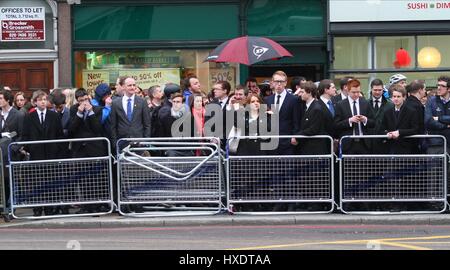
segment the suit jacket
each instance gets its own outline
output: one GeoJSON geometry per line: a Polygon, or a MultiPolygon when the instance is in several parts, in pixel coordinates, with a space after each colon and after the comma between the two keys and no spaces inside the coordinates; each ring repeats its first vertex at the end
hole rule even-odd
{"type": "MultiPolygon", "coordinates": [[[[230,99],[229,97],[221,110],[222,115],[221,120],[222,118],[222,127],[221,125],[222,130],[221,134],[215,134],[218,135],[221,139],[221,145],[222,149],[225,149],[226,141],[235,121],[235,114],[233,109],[231,108],[226,109],[230,103],[230,99]],[[228,128],[227,125],[227,121],[229,121],[228,128]]],[[[211,108],[210,105],[215,104],[216,106],[220,106],[220,103],[217,99],[206,106],[207,111],[206,115],[210,115],[208,108],[211,108]]],[[[205,117],[205,122],[210,120],[214,115],[214,113],[213,113],[209,116],[205,117]]],[[[214,133],[217,127],[214,125],[211,128],[214,133]]]]}
{"type": "Polygon", "coordinates": [[[396,140],[387,140],[386,143],[388,147],[388,154],[410,154],[417,153],[418,147],[417,140],[405,139],[400,139],[403,137],[418,134],[419,130],[419,124],[417,120],[417,112],[412,109],[411,107],[403,105],[400,109],[398,121],[395,116],[395,107],[392,107],[385,112],[382,123],[382,126],[385,134],[389,132],[399,130],[400,138],[396,140]]]}
{"type": "Polygon", "coordinates": [[[406,100],[404,105],[408,106],[416,112],[417,120],[419,127],[419,133],[417,134],[425,134],[425,127],[424,122],[425,108],[419,99],[418,99],[414,96],[409,96],[406,100]]]}
{"type": "MultiPolygon", "coordinates": [[[[85,138],[102,137],[103,130],[101,122],[102,112],[102,107],[93,107],[94,114],[85,118],[77,115],[79,104],[74,104],[70,109],[70,123],[68,128],[68,132],[69,138],[85,138]]],[[[107,147],[104,141],[87,141],[85,142],[73,142],[71,150],[72,152],[72,156],[76,158],[89,157],[103,156],[107,155],[107,147]]]]}
{"type": "MultiPolygon", "coordinates": [[[[334,125],[338,138],[349,135],[353,135],[354,129],[359,127],[356,123],[351,126],[350,127],[349,120],[353,115],[349,100],[346,99],[339,102],[336,106],[336,113],[334,121],[334,125]]],[[[373,118],[373,114],[372,110],[368,101],[362,98],[359,98],[359,109],[360,115],[367,116],[367,122],[365,126],[362,122],[361,127],[363,134],[370,135],[370,128],[373,128],[375,126],[375,122],[373,118]]],[[[353,141],[347,142],[343,142],[343,151],[347,152],[352,150],[352,146],[355,141],[351,140],[353,141]]],[[[363,140],[367,149],[370,150],[370,140],[363,140]]]]}
{"type": "MultiPolygon", "coordinates": [[[[300,130],[300,125],[302,114],[300,107],[300,103],[299,98],[291,94],[287,93],[286,92],[286,96],[281,106],[279,113],[278,111],[279,135],[292,135],[297,134],[300,130]]],[[[294,150],[294,146],[291,144],[290,139],[280,139],[278,148],[274,154],[293,154],[294,150]]],[[[269,108],[271,105],[275,105],[275,98],[276,94],[266,97],[266,102],[269,108]]]]}
{"type": "MultiPolygon", "coordinates": [[[[23,123],[25,115],[24,113],[20,111],[15,108],[11,108],[5,121],[3,128],[1,128],[1,132],[17,132],[16,136],[10,139],[5,139],[4,143],[1,144],[1,148],[3,156],[3,161],[7,163],[8,157],[8,146],[11,142],[20,141],[22,136],[23,128],[23,123]]],[[[13,159],[15,160],[18,154],[17,151],[20,147],[13,147],[12,149],[13,159]]]]}
{"type": "Polygon", "coordinates": [[[383,95],[382,98],[380,106],[377,112],[373,106],[373,98],[372,96],[369,100],[370,109],[371,107],[373,115],[375,123],[375,124],[374,128],[370,130],[371,134],[383,134],[384,130],[382,129],[381,122],[382,122],[385,111],[395,106],[393,104],[392,102],[387,100],[383,95]]]}
{"type": "Polygon", "coordinates": [[[342,93],[341,93],[337,95],[336,95],[331,98],[331,100],[334,106],[338,105],[336,104],[343,100],[342,95],[342,93]]]}
{"type": "MultiPolygon", "coordinates": [[[[314,100],[306,111],[303,115],[301,122],[301,128],[298,134],[304,136],[325,135],[327,134],[326,121],[326,116],[320,104],[322,101],[314,100]]],[[[331,148],[330,141],[325,139],[304,139],[300,138],[296,140],[299,141],[299,153],[304,155],[323,154],[329,154],[331,148]]]]}
{"type": "MultiPolygon", "coordinates": [[[[319,104],[324,118],[323,120],[325,123],[326,135],[328,135],[332,137],[332,138],[336,138],[336,133],[334,127],[334,117],[330,111],[327,104],[324,103],[322,99],[319,98],[318,101],[319,104]]],[[[336,109],[334,104],[332,103],[333,108],[334,106],[334,110],[336,113],[336,109]]]]}
{"type": "MultiPolygon", "coordinates": [[[[59,139],[63,139],[63,130],[60,117],[56,112],[47,109],[44,124],[41,125],[37,110],[25,116],[24,120],[22,138],[23,141],[53,140],[59,139]]],[[[30,154],[30,159],[32,160],[53,159],[61,158],[61,153],[66,153],[64,148],[66,144],[56,143],[50,143],[48,144],[40,144],[26,145],[26,149],[30,154]]]]}
{"type": "Polygon", "coordinates": [[[126,114],[126,108],[123,108],[122,102],[122,98],[116,98],[112,104],[110,117],[111,123],[111,136],[113,147],[115,147],[118,140],[122,138],[141,138],[150,137],[151,132],[150,125],[150,115],[148,111],[148,106],[145,100],[138,96],[134,96],[134,100],[132,116],[132,120],[129,121],[126,114]]]}

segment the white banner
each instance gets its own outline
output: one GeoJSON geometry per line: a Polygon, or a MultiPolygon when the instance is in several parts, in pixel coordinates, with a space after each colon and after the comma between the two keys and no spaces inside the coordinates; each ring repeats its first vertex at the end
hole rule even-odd
{"type": "Polygon", "coordinates": [[[420,0],[330,0],[330,22],[366,22],[389,21],[423,21],[446,20],[450,20],[450,1],[420,0]]]}
{"type": "Polygon", "coordinates": [[[129,69],[119,70],[119,76],[129,76],[135,79],[137,85],[143,89],[147,89],[154,85],[161,85],[168,83],[173,83],[180,84],[180,70],[176,68],[150,68],[148,69],[129,69]]]}

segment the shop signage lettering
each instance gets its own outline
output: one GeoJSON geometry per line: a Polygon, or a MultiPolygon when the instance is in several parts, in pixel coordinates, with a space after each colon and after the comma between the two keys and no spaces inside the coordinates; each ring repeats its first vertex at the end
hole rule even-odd
{"type": "Polygon", "coordinates": [[[1,32],[0,37],[0,41],[45,41],[45,7],[0,7],[0,25],[1,32]]]}
{"type": "Polygon", "coordinates": [[[431,0],[427,1],[423,0],[408,0],[368,0],[364,1],[344,0],[330,0],[330,22],[367,22],[390,21],[424,21],[445,20],[445,18],[450,18],[450,1],[437,1],[431,0]],[[352,16],[348,16],[348,10],[352,10],[352,16]]]}
{"type": "Polygon", "coordinates": [[[174,83],[179,84],[180,80],[180,73],[179,69],[175,68],[151,68],[147,69],[125,69],[119,71],[119,76],[130,76],[135,80],[137,85],[143,89],[147,89],[154,85],[162,85],[168,83],[174,83]]]}
{"type": "Polygon", "coordinates": [[[119,64],[122,65],[143,64],[178,64],[179,62],[179,57],[139,57],[130,56],[126,57],[120,57],[119,60],[119,64]]]}
{"type": "Polygon", "coordinates": [[[102,83],[106,83],[109,84],[110,71],[108,70],[83,70],[82,76],[83,86],[89,93],[93,93],[98,85],[102,83]]]}
{"type": "Polygon", "coordinates": [[[235,72],[234,68],[230,68],[218,69],[211,68],[210,71],[210,88],[213,88],[214,84],[215,84],[220,81],[228,81],[231,85],[235,85],[235,72]]]}

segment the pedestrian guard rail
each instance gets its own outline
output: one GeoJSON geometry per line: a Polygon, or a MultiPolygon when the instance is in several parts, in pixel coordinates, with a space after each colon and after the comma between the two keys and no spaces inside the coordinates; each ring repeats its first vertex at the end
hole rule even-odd
{"type": "Polygon", "coordinates": [[[220,212],[224,207],[223,155],[220,148],[220,139],[212,137],[192,138],[182,137],[184,138],[144,138],[122,139],[117,142],[118,182],[118,207],[121,215],[137,217],[212,215],[220,212]]]}
{"type": "MultiPolygon", "coordinates": [[[[445,212],[447,205],[447,171],[448,161],[446,151],[446,138],[439,135],[415,135],[399,139],[404,140],[416,140],[416,142],[425,141],[432,138],[438,138],[442,140],[442,154],[346,154],[341,151],[340,160],[340,208],[343,213],[360,214],[439,213],[445,212]]],[[[381,146],[382,140],[388,140],[387,135],[366,135],[362,136],[346,136],[342,137],[339,144],[341,149],[348,143],[358,140],[364,140],[373,143],[372,148],[381,146]]]]}
{"type": "Polygon", "coordinates": [[[240,144],[244,144],[251,140],[267,141],[273,139],[278,140],[295,138],[299,141],[312,140],[319,140],[323,143],[328,144],[329,153],[316,155],[261,155],[241,156],[228,153],[226,162],[228,207],[230,212],[238,214],[283,214],[288,212],[303,213],[331,213],[334,208],[334,166],[333,139],[329,136],[305,136],[294,135],[290,136],[242,136],[231,138],[226,142],[229,149],[231,141],[238,139],[240,144]]]}
{"type": "Polygon", "coordinates": [[[6,206],[5,184],[4,170],[3,153],[3,151],[0,147],[0,214],[6,214],[7,211],[6,206]]]}
{"type": "Polygon", "coordinates": [[[10,179],[11,214],[15,218],[37,219],[46,218],[80,216],[102,215],[112,213],[114,206],[112,188],[112,167],[110,142],[107,138],[82,138],[76,139],[34,141],[13,142],[8,147],[8,151],[10,179]],[[93,157],[77,158],[71,158],[70,149],[75,145],[89,145],[89,143],[104,144],[105,153],[93,157]],[[62,158],[47,160],[33,160],[33,156],[26,151],[30,147],[42,146],[45,152],[51,145],[59,147],[62,158]],[[15,149],[19,149],[23,158],[17,159],[17,153],[15,149]]]}

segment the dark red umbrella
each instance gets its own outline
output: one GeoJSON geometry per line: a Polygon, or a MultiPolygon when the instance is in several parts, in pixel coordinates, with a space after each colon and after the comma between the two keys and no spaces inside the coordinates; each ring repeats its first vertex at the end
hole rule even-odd
{"type": "Polygon", "coordinates": [[[292,54],[280,45],[274,41],[263,37],[245,36],[233,39],[224,42],[212,51],[205,61],[218,62],[232,62],[250,65],[269,59],[278,59],[284,57],[292,57],[292,54]]]}

